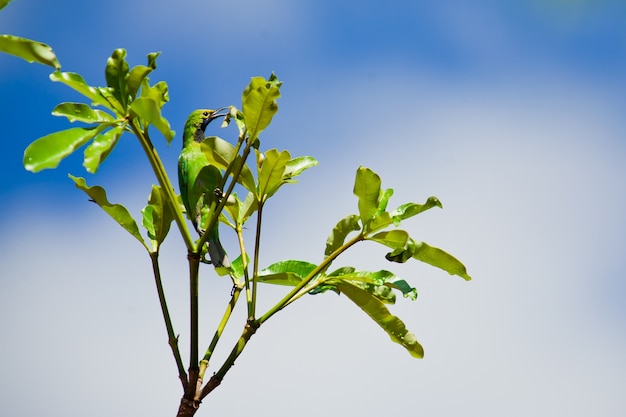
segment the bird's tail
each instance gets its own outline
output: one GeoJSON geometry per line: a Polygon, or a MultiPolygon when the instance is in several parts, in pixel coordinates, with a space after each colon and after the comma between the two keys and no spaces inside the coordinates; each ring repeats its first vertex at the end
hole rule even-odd
{"type": "Polygon", "coordinates": [[[208,253],[210,258],[213,265],[218,271],[223,270],[227,274],[231,265],[225,250],[222,245],[219,238],[211,237],[208,240],[208,253]]]}

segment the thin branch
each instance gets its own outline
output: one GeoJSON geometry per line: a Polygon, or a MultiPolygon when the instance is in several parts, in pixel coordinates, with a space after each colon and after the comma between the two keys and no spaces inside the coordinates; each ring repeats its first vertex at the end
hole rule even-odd
{"type": "Polygon", "coordinates": [[[180,380],[184,390],[187,385],[188,381],[178,346],[178,338],[175,334],[172,324],[164,293],[158,260],[158,251],[156,252],[151,252],[150,255],[160,304],[167,332],[168,336],[168,344],[170,345],[178,370],[180,380]]]}

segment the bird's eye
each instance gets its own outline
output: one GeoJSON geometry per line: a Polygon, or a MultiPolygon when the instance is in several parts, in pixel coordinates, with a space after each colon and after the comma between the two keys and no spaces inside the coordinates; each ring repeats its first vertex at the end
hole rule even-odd
{"type": "Polygon", "coordinates": [[[209,116],[209,112],[208,111],[204,111],[203,114],[203,116],[208,117],[209,116]]]}

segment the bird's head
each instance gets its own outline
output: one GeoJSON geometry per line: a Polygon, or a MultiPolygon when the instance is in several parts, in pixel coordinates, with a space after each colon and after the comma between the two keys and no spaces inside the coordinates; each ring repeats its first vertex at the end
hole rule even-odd
{"type": "Polygon", "coordinates": [[[204,132],[209,123],[214,119],[225,116],[225,114],[221,112],[226,108],[221,108],[216,110],[206,109],[200,109],[193,111],[186,121],[185,128],[185,132],[188,132],[193,135],[195,141],[201,142],[204,138],[204,132]]]}

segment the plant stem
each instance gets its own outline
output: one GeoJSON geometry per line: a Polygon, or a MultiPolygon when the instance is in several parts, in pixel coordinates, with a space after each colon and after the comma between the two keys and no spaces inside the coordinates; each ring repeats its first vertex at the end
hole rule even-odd
{"type": "Polygon", "coordinates": [[[150,163],[154,173],[161,187],[165,191],[170,208],[174,214],[174,218],[188,251],[196,251],[195,245],[188,228],[183,214],[178,204],[174,190],[162,162],[147,133],[142,131],[137,125],[138,123],[136,119],[131,119],[129,124],[133,132],[138,139],[150,163]]]}
{"type": "Polygon", "coordinates": [[[346,242],[323,260],[317,267],[274,306],[258,319],[259,325],[265,322],[272,316],[294,300],[300,297],[303,294],[297,294],[305,287],[320,273],[326,269],[338,256],[350,247],[364,239],[363,233],[362,232],[347,242],[346,242]]]}
{"type": "Polygon", "coordinates": [[[168,343],[170,346],[177,365],[179,376],[184,390],[188,383],[187,376],[183,365],[182,360],[178,346],[178,338],[175,334],[172,324],[164,293],[158,260],[158,251],[149,253],[151,260],[160,304],[168,336],[168,343]]]}
{"type": "Polygon", "coordinates": [[[258,266],[259,265],[260,247],[261,227],[262,221],[262,214],[264,202],[262,201],[258,203],[255,245],[253,265],[252,299],[251,304],[249,311],[249,318],[254,320],[256,313],[257,286],[258,266]]]}
{"type": "Polygon", "coordinates": [[[198,296],[198,278],[200,259],[200,255],[192,252],[188,252],[190,284],[190,349],[189,372],[189,379],[185,395],[189,399],[193,399],[197,387],[199,370],[198,355],[198,307],[199,303],[198,296]]]}
{"type": "Polygon", "coordinates": [[[233,289],[230,301],[217,328],[213,338],[200,364],[199,378],[204,379],[204,374],[208,366],[210,359],[221,336],[225,327],[229,320],[243,287],[238,286],[234,286],[233,289]]]}
{"type": "Polygon", "coordinates": [[[249,320],[246,324],[242,333],[236,344],[222,366],[210,379],[202,389],[199,396],[200,400],[204,398],[213,390],[220,385],[225,375],[234,364],[235,361],[241,353],[249,340],[256,332],[260,324],[256,321],[249,320]]]}

